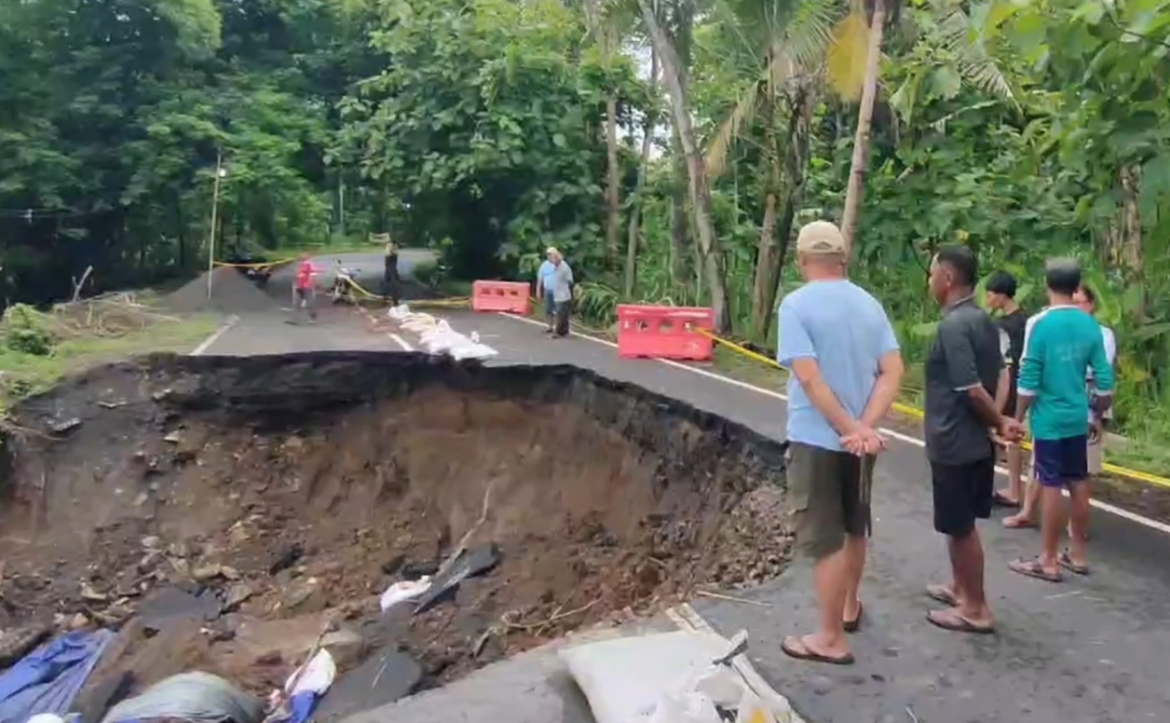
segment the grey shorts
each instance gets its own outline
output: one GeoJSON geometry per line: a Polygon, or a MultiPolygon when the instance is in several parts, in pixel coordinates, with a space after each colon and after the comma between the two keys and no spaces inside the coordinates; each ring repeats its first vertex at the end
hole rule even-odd
{"type": "Polygon", "coordinates": [[[871,495],[875,457],[859,457],[848,452],[830,450],[795,442],[789,446],[787,476],[787,495],[797,547],[817,561],[842,549],[846,536],[868,537],[872,533],[871,495]]]}

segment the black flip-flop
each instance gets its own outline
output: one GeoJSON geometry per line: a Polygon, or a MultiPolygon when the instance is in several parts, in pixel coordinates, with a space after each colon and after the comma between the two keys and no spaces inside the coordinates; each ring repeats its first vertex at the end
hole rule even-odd
{"type": "Polygon", "coordinates": [[[855,633],[859,630],[864,612],[864,608],[862,603],[858,600],[858,610],[857,615],[852,621],[844,621],[844,630],[848,633],[855,633]]]}
{"type": "Polygon", "coordinates": [[[1059,583],[1063,582],[1063,577],[1059,572],[1055,573],[1051,573],[1045,570],[1038,558],[1026,559],[1023,558],[1012,561],[1009,565],[1009,569],[1019,574],[1052,583],[1059,583]]]}
{"type": "Polygon", "coordinates": [[[936,601],[953,607],[958,604],[957,599],[952,591],[944,585],[938,584],[936,585],[928,585],[926,589],[926,595],[930,598],[936,601]]]}
{"type": "Polygon", "coordinates": [[[1057,558],[1060,566],[1080,576],[1089,576],[1090,570],[1087,565],[1081,565],[1076,563],[1072,560],[1071,555],[1067,549],[1057,558]]]}
{"type": "Polygon", "coordinates": [[[1020,502],[1012,500],[1001,493],[1002,492],[997,491],[993,495],[993,504],[998,507],[1004,508],[1017,509],[1020,507],[1020,502]]]}
{"type": "Polygon", "coordinates": [[[817,653],[806,646],[801,638],[796,638],[800,645],[800,649],[792,647],[789,643],[789,639],[786,638],[782,643],[781,650],[787,655],[792,658],[800,660],[845,666],[854,664],[855,658],[852,653],[847,654],[839,657],[828,656],[817,653]]]}
{"type": "Polygon", "coordinates": [[[951,620],[937,618],[938,613],[948,613],[951,611],[931,611],[927,616],[927,620],[932,624],[941,629],[953,632],[960,632],[976,634],[994,634],[996,631],[994,627],[986,627],[977,625],[966,619],[955,614],[951,620]]]}

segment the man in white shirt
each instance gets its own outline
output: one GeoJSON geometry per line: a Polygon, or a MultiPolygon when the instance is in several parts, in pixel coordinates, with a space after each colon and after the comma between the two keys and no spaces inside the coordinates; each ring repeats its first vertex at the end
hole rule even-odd
{"type": "MultiPolygon", "coordinates": [[[[1089,437],[1088,459],[1089,471],[1091,475],[1100,475],[1103,470],[1103,456],[1104,434],[1089,437]]],[[[1088,285],[1083,285],[1074,296],[1074,300],[1081,309],[1096,318],[1097,305],[1095,292],[1088,285]]],[[[1111,328],[1101,324],[1101,329],[1103,341],[1107,358],[1110,365],[1116,367],[1117,346],[1115,334],[1111,328]]],[[[1102,420],[1106,427],[1112,419],[1113,415],[1112,408],[1108,408],[1102,416],[1102,420]]],[[[1087,380],[1090,390],[1095,389],[1095,381],[1090,370],[1087,380]]]]}

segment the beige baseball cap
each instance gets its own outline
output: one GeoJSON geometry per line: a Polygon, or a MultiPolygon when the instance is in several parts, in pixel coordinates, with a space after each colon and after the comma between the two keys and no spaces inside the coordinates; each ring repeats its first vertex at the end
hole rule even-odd
{"type": "Polygon", "coordinates": [[[555,247],[550,246],[546,250],[546,255],[550,255],[559,253],[558,249],[555,247]]]}
{"type": "Polygon", "coordinates": [[[826,221],[815,221],[805,225],[800,229],[797,240],[797,253],[817,255],[843,254],[845,250],[845,241],[840,229],[833,223],[826,221]]]}

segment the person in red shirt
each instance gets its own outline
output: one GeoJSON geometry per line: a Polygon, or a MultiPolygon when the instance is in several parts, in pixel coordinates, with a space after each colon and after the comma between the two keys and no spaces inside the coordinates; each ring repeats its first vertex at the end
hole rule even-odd
{"type": "Polygon", "coordinates": [[[312,305],[312,301],[314,285],[314,278],[317,272],[311,261],[311,254],[305,253],[299,265],[294,288],[294,310],[305,309],[312,320],[316,320],[316,312],[312,305]]]}

